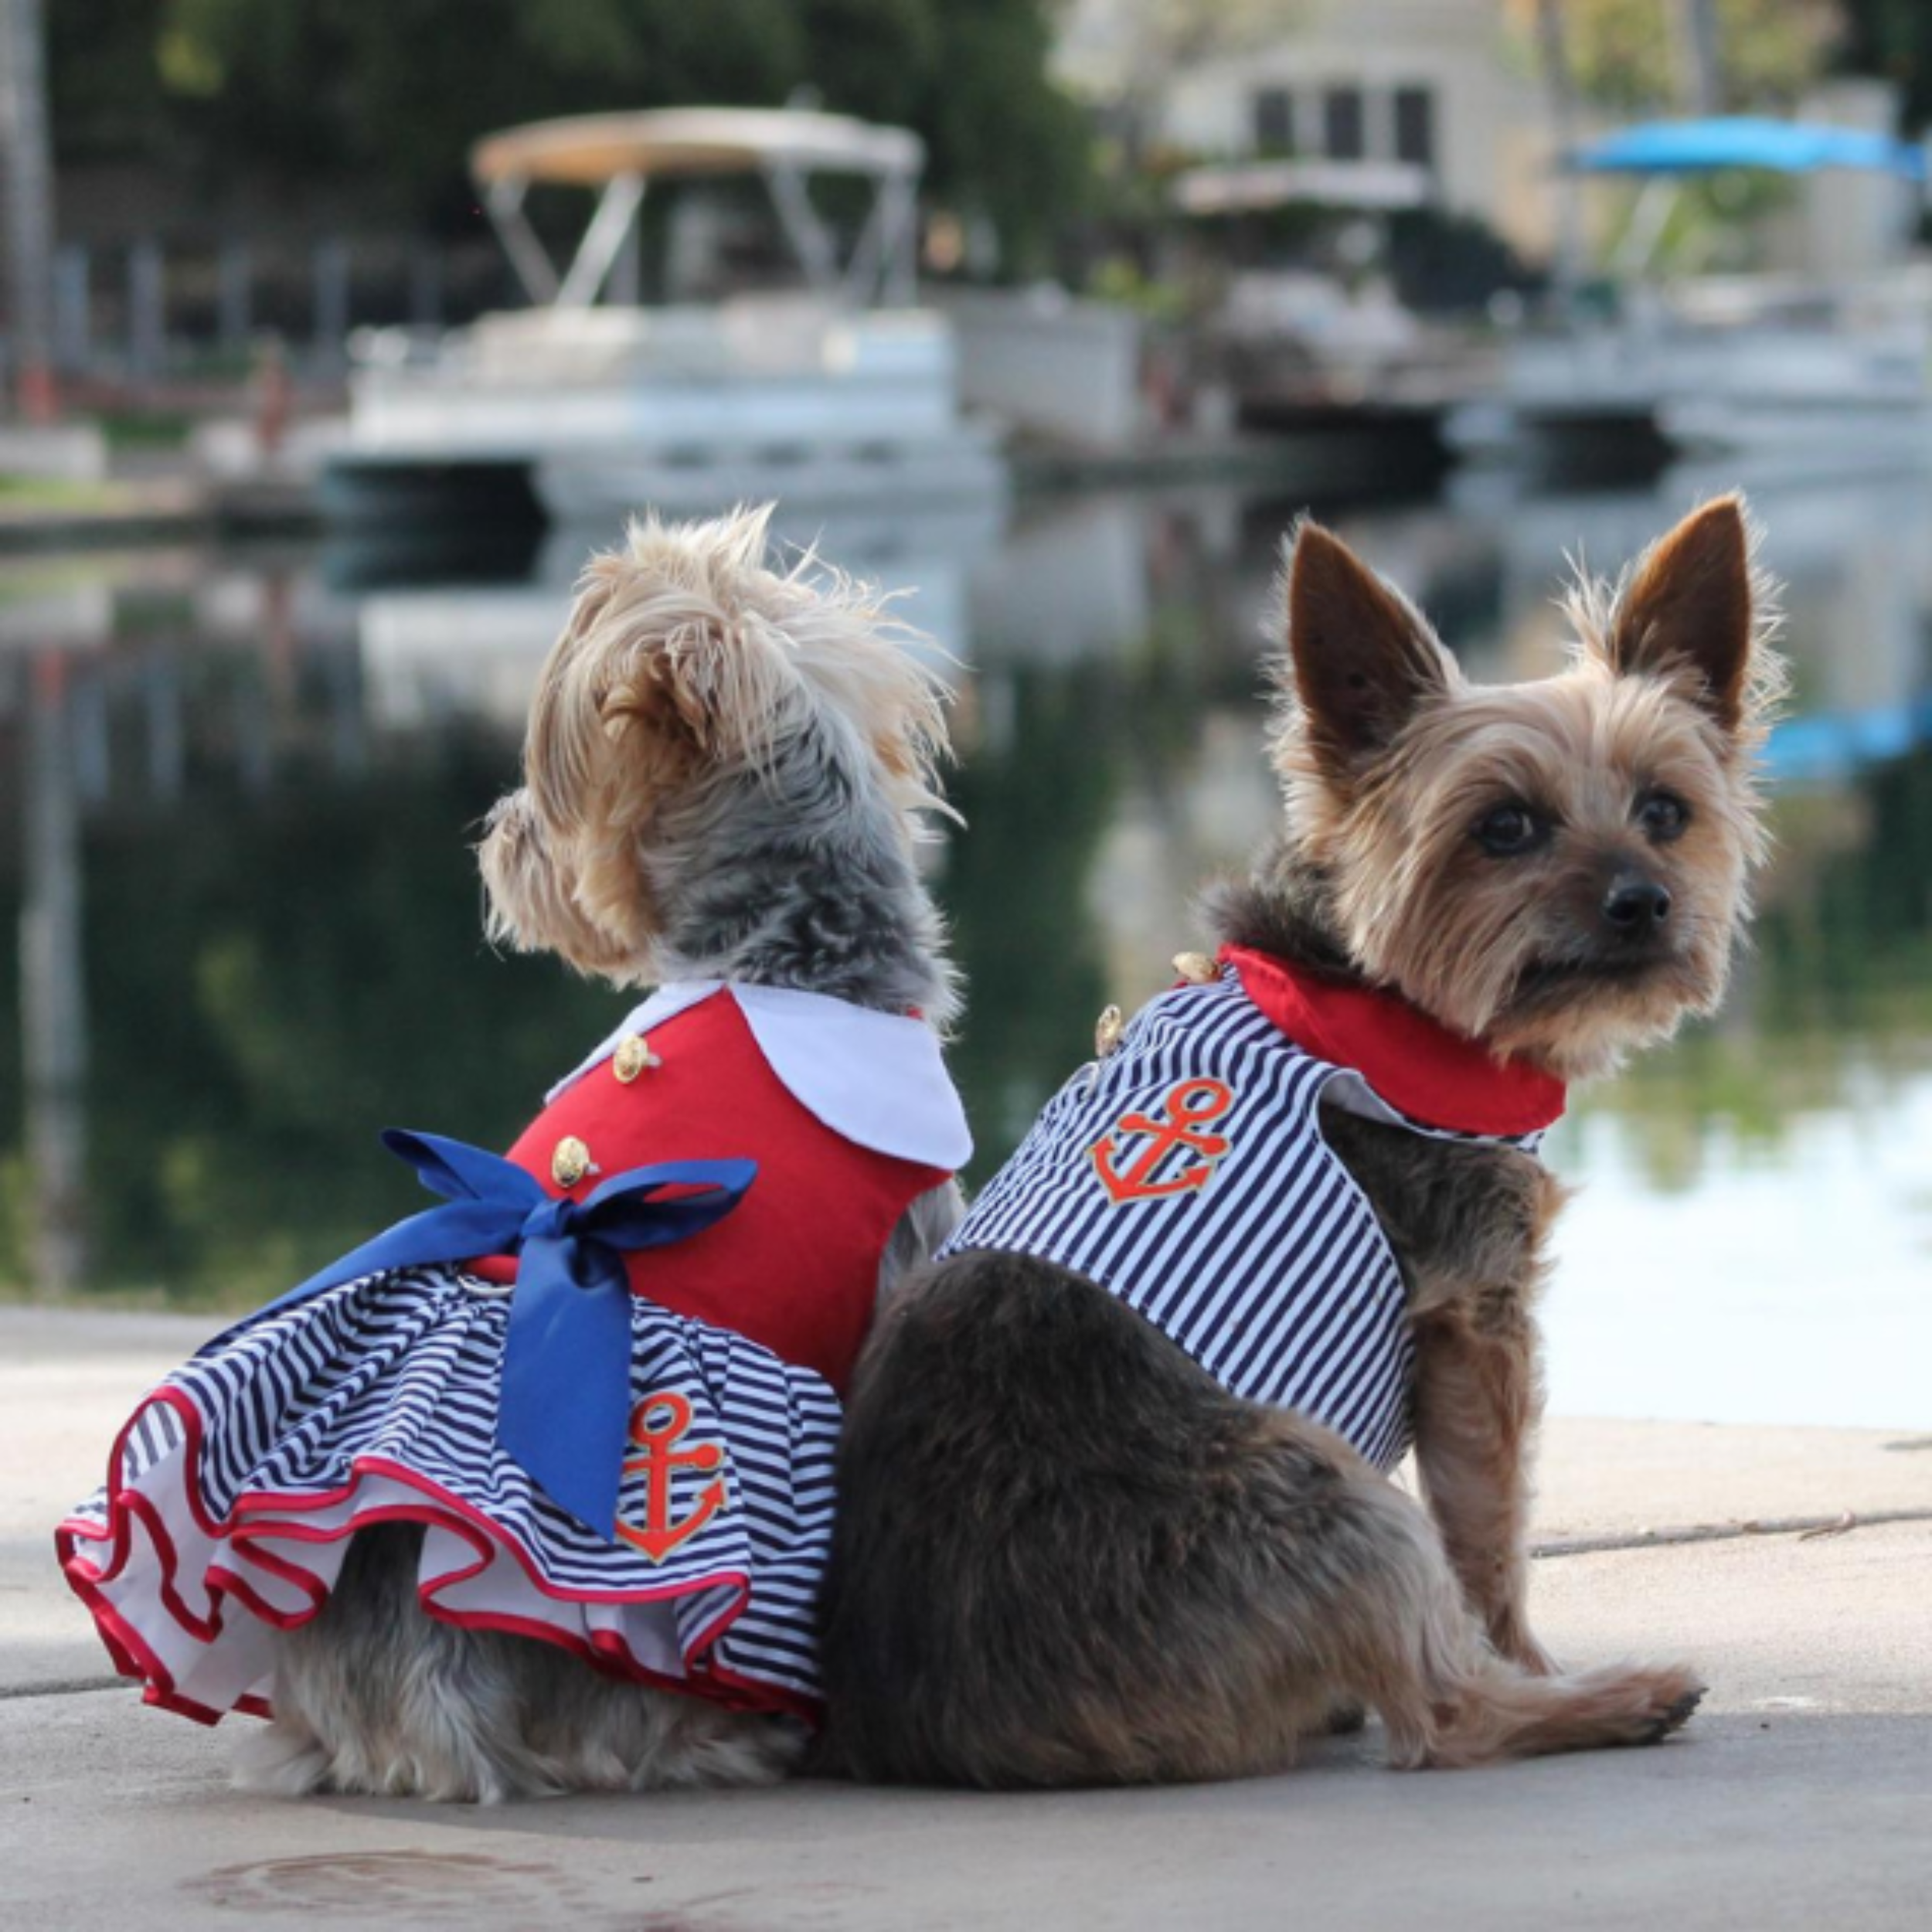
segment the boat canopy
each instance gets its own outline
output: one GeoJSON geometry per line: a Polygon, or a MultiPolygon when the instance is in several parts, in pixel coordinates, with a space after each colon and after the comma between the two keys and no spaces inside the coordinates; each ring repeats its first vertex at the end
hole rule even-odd
{"type": "Polygon", "coordinates": [[[632,300],[638,213],[651,179],[748,173],[761,177],[808,284],[819,294],[843,303],[910,303],[916,277],[917,185],[925,155],[923,143],[910,131],[800,109],[692,108],[582,116],[526,124],[485,137],[471,151],[471,166],[492,220],[529,297],[537,304],[576,308],[592,306],[615,278],[619,300],[632,300]],[[523,209],[526,196],[536,183],[579,186],[600,191],[595,209],[570,265],[561,274],[523,209]],[[873,206],[853,246],[845,252],[811,199],[806,178],[813,172],[857,175],[870,181],[873,206]]]}
{"type": "Polygon", "coordinates": [[[872,125],[849,117],[788,109],[696,108],[575,116],[522,125],[484,137],[471,151],[471,172],[481,186],[512,180],[600,187],[621,176],[757,172],[774,165],[876,176],[918,175],[924,152],[919,137],[904,129],[872,125]]]}
{"type": "Polygon", "coordinates": [[[1758,168],[1796,175],[1839,168],[1884,173],[1920,182],[1927,179],[1927,158],[1923,149],[1885,134],[1856,129],[1753,117],[1661,121],[1631,126],[1572,150],[1566,160],[1572,169],[1590,173],[1698,174],[1730,168],[1758,168]]]}

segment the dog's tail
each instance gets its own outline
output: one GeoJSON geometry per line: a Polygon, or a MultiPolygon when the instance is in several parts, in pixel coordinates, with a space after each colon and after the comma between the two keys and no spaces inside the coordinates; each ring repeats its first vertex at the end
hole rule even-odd
{"type": "Polygon", "coordinates": [[[1391,1485],[1356,1490],[1357,1503],[1378,1495],[1381,1553],[1388,1561],[1378,1583],[1389,1594],[1382,1615],[1364,1620],[1360,1635],[1369,1653],[1368,1676],[1360,1689],[1384,1720],[1390,1763],[1401,1767],[1472,1766],[1512,1757],[1656,1742],[1684,1723],[1696,1707],[1706,1689],[1693,1671],[1682,1665],[1611,1665],[1574,1672],[1538,1673],[1495,1654],[1473,1618],[1433,1525],[1414,1500],[1391,1485]]]}

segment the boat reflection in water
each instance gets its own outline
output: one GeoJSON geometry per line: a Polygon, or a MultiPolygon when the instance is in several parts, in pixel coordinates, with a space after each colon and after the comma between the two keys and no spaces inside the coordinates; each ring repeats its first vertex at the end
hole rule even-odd
{"type": "MultiPolygon", "coordinates": [[[[264,1297],[417,1204],[373,1138],[389,1122],[502,1141],[625,1000],[541,960],[492,957],[480,939],[480,892],[464,847],[515,770],[523,707],[584,553],[617,537],[615,521],[516,556],[445,555],[414,583],[394,546],[31,561],[0,566],[0,878],[25,944],[0,951],[0,992],[23,1019],[1,1039],[0,1264],[12,1281],[202,1304],[264,1297]]],[[[1757,940],[1723,1017],[1583,1101],[1553,1149],[1558,1166],[1590,1184],[1569,1219],[1551,1313],[1554,1400],[1566,1411],[1890,1423],[1923,1420],[1913,1375],[1932,1343],[1923,1266],[1932,1223],[1932,483],[1917,475],[1760,493],[1767,565],[1787,580],[1795,713],[1773,743],[1777,855],[1764,887],[1757,940]]],[[[1171,954],[1196,940],[1195,890],[1265,837],[1278,807],[1262,754],[1258,668],[1281,535],[1299,506],[1198,492],[1025,500],[1006,515],[826,524],[825,554],[914,590],[903,608],[956,665],[954,798],[968,820],[933,849],[971,998],[955,1059],[988,1169],[1090,1044],[1103,1005],[1133,1005],[1165,983],[1171,954]]],[[[1478,679],[1533,675],[1556,662],[1563,552],[1616,566],[1710,487],[1689,475],[1632,496],[1513,501],[1462,495],[1329,517],[1434,615],[1478,679]]]]}

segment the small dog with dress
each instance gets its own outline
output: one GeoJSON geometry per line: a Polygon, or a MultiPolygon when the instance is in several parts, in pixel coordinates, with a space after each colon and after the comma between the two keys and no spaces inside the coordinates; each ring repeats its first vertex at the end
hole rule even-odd
{"type": "Polygon", "coordinates": [[[1317,525],[1301,526],[1288,565],[1274,754],[1287,807],[1279,841],[1213,904],[1219,955],[1183,955],[1182,981],[1124,1026],[1104,1019],[1100,1057],[1060,1091],[941,1252],[888,1304],[859,1363],[839,1454],[840,1504],[821,1626],[832,1756],[859,1777],[1005,1787],[1216,1778],[1284,1766],[1305,1736],[1377,1713],[1393,1764],[1446,1766],[1662,1739],[1690,1716],[1703,1686],[1680,1664],[1560,1668],[1526,1616],[1527,1468],[1540,1404],[1535,1304],[1562,1189],[1537,1157],[1566,1091],[1719,1002],[1761,844],[1753,761],[1777,675],[1742,504],[1726,498],[1686,518],[1611,591],[1587,586],[1572,600],[1576,661],[1561,676],[1504,688],[1472,685],[1416,610],[1317,525]],[[1413,1442],[1423,1501],[1388,1477],[1413,1442]]]}
{"type": "Polygon", "coordinates": [[[970,1145],[939,1043],[955,1002],[940,922],[918,874],[916,847],[944,740],[940,692],[902,626],[869,591],[804,563],[784,573],[767,565],[764,512],[690,526],[638,526],[621,552],[595,559],[539,681],[519,788],[492,815],[481,854],[496,937],[651,995],[554,1090],[507,1158],[423,1133],[385,1137],[445,1203],[398,1225],[216,1338],[147,1397],[114,1447],[107,1484],[59,1529],[60,1559],[121,1671],[145,1683],[148,1700],[209,1723],[237,1708],[269,1718],[244,1781],[289,1794],[321,1790],[487,1801],[563,1791],[761,1781],[795,1762],[820,1713],[813,1614],[828,1550],[841,1395],[882,1289],[929,1255],[960,1212],[953,1179],[970,1145]]]}

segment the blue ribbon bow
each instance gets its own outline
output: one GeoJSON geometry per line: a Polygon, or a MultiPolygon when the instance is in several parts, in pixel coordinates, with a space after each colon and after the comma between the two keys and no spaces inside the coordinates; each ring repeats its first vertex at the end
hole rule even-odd
{"type": "Polygon", "coordinates": [[[495,1440],[556,1502],[607,1540],[613,1540],[630,1406],[631,1315],[624,1253],[671,1244],[702,1231],[736,1208],[757,1175],[752,1160],[692,1161],[638,1167],[605,1181],[582,1201],[551,1198],[529,1172],[499,1155],[441,1136],[389,1128],[383,1143],[413,1166],[424,1186],[450,1200],[394,1225],[218,1337],[210,1349],[266,1315],[333,1287],[380,1271],[515,1253],[520,1259],[503,1352],[495,1440]],[[704,1189],[663,1198],[666,1189],[704,1189]]]}

